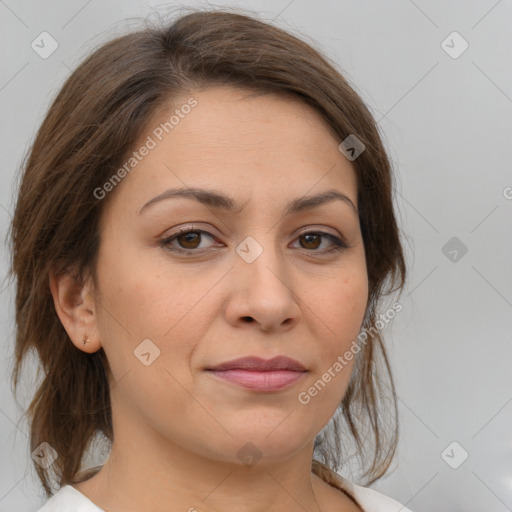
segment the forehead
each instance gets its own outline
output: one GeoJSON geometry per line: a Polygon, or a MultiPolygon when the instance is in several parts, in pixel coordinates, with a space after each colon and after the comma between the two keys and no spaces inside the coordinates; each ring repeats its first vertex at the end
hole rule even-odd
{"type": "Polygon", "coordinates": [[[339,141],[316,110],[298,99],[274,94],[264,94],[225,86],[189,91],[154,113],[143,131],[134,151],[146,144],[153,146],[117,188],[116,193],[122,195],[127,202],[132,203],[162,192],[166,188],[180,186],[208,186],[231,191],[240,198],[240,203],[257,192],[259,198],[298,196],[334,187],[341,189],[357,204],[356,175],[350,163],[338,150],[339,141]]]}

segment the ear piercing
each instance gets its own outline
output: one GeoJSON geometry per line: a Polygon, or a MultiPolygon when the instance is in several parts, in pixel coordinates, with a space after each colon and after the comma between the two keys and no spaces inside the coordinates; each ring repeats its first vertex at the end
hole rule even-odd
{"type": "Polygon", "coordinates": [[[87,333],[84,333],[82,341],[82,344],[86,344],[89,340],[88,335],[87,337],[87,333]]]}

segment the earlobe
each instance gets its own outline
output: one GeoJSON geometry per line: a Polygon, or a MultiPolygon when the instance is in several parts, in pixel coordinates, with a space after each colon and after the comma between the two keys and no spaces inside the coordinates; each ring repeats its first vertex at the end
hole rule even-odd
{"type": "Polygon", "coordinates": [[[49,285],[53,298],[56,311],[62,324],[69,336],[73,344],[82,351],[90,353],[97,351],[101,347],[101,343],[98,334],[97,318],[94,304],[86,287],[85,284],[80,283],[69,273],[56,274],[52,271],[49,277],[49,285]]]}

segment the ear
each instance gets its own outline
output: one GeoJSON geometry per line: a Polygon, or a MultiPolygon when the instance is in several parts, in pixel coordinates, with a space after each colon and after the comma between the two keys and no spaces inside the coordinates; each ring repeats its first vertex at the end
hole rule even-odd
{"type": "Polygon", "coordinates": [[[97,310],[93,295],[93,291],[89,279],[84,283],[79,283],[73,275],[69,272],[57,274],[52,270],[49,277],[49,283],[54,302],[55,308],[62,324],[74,345],[79,349],[87,353],[91,353],[95,352],[101,348],[101,344],[97,322],[97,310]],[[82,343],[85,338],[87,343],[82,343]]]}

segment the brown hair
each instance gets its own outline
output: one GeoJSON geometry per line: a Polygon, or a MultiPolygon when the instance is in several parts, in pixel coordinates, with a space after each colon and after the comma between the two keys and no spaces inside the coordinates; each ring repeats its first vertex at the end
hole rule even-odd
{"type": "MultiPolygon", "coordinates": [[[[12,377],[16,392],[23,361],[31,348],[36,350],[45,375],[27,410],[31,424],[31,451],[46,441],[60,455],[48,469],[34,464],[48,498],[51,494],[50,468],[54,471],[60,486],[78,481],[83,457],[95,435],[101,432],[111,443],[113,439],[109,383],[109,366],[103,348],[89,355],[73,346],[55,311],[49,284],[49,273],[71,271],[80,283],[89,274],[94,280],[99,237],[98,222],[107,199],[97,200],[93,192],[111,177],[131,151],[153,113],[186,91],[225,83],[259,93],[273,93],[296,96],[314,108],[340,142],[353,133],[367,148],[352,164],[357,175],[360,222],[365,249],[369,286],[369,296],[364,326],[375,326],[380,298],[404,287],[406,268],[393,207],[393,175],[376,123],[365,104],[332,63],[310,44],[273,25],[241,12],[194,10],[164,25],[151,24],[106,43],[86,58],[68,78],[56,96],[22,164],[22,175],[10,235],[12,250],[11,276],[16,276],[16,320],[15,361],[12,377]]],[[[348,460],[348,451],[339,444],[353,437],[368,486],[386,472],[394,456],[398,438],[397,403],[391,370],[379,329],[358,354],[346,394],[329,427],[333,440],[329,441],[324,430],[315,440],[315,452],[332,470],[339,471],[348,460]],[[384,362],[385,377],[381,375],[378,358],[384,362]],[[389,422],[383,421],[389,411],[389,422]]]]}

